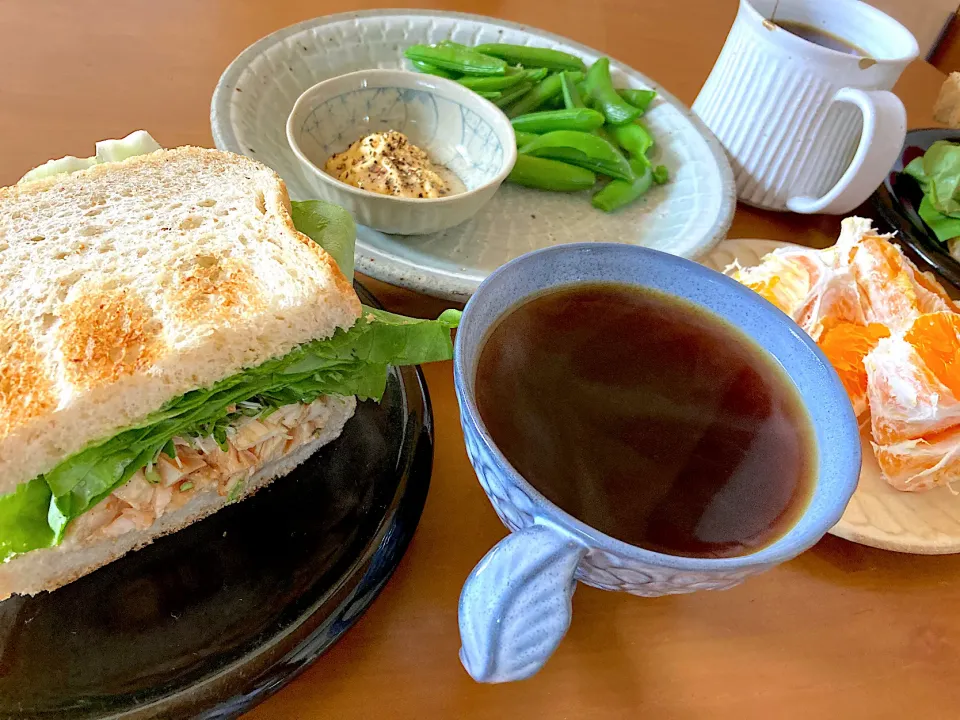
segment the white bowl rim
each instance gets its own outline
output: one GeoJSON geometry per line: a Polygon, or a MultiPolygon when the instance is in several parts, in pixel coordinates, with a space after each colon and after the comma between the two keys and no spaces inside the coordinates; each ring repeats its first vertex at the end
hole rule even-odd
{"type": "Polygon", "coordinates": [[[455,202],[501,184],[512,170],[517,158],[516,141],[501,143],[507,146],[504,151],[504,161],[498,174],[486,182],[472,189],[439,198],[410,198],[384,194],[358,188],[335,178],[324,171],[306,156],[295,137],[294,120],[303,105],[326,85],[361,76],[380,75],[385,76],[415,78],[419,81],[429,80],[447,88],[467,99],[476,106],[482,107],[486,105],[495,110],[493,124],[500,124],[499,130],[507,128],[513,136],[513,127],[506,115],[493,103],[453,80],[402,69],[370,68],[339,75],[322,81],[306,89],[297,99],[287,119],[286,128],[287,141],[297,158],[323,182],[334,185],[338,190],[364,198],[377,198],[424,206],[455,202]]]}

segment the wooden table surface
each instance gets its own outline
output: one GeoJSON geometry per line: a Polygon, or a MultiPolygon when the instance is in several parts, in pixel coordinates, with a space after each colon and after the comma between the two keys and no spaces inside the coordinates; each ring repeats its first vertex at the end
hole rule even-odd
{"type": "MultiPolygon", "coordinates": [[[[545,669],[528,682],[485,687],[471,681],[458,662],[457,602],[462,582],[475,563],[505,532],[478,485],[464,452],[449,362],[425,367],[435,413],[437,442],[432,488],[418,532],[391,582],[354,628],[296,681],[251,712],[249,718],[645,718],[664,720],[779,718],[895,718],[954,719],[960,716],[960,557],[913,557],[874,550],[829,537],[798,559],[729,591],[649,599],[579,587],[571,631],[545,669]]],[[[94,141],[147,127],[163,145],[212,144],[208,119],[210,95],[221,72],[235,55],[262,35],[311,16],[376,6],[368,0],[350,6],[326,0],[73,0],[24,2],[0,2],[0,184],[12,183],[28,168],[54,156],[91,154],[94,141]]],[[[422,2],[418,6],[477,12],[538,26],[600,49],[652,76],[686,103],[692,102],[720,49],[736,10],[736,0],[455,0],[422,2]]],[[[768,213],[740,207],[730,237],[762,237],[826,246],[836,237],[839,219],[768,213]]],[[[905,102],[912,127],[931,126],[931,108],[943,75],[919,61],[908,68],[896,89],[905,102]]],[[[371,281],[370,285],[392,310],[432,316],[443,304],[371,281]]]]}

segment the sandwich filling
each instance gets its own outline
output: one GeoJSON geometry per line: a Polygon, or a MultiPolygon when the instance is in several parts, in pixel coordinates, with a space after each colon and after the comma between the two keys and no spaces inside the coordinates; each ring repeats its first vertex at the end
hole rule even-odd
{"type": "Polygon", "coordinates": [[[156,461],[139,470],[102,501],[67,527],[63,545],[79,544],[104,538],[118,537],[130,531],[148,529],[162,514],[184,507],[197,493],[215,492],[232,500],[240,494],[246,480],[265,465],[293,452],[313,440],[334,437],[343,423],[330,422],[353,411],[356,399],[325,395],[310,403],[293,403],[269,411],[255,402],[245,401],[227,409],[240,418],[226,428],[226,440],[223,446],[212,437],[173,437],[173,458],[162,451],[156,461]]]}
{"type": "Polygon", "coordinates": [[[121,532],[152,521],[175,500],[164,491],[176,486],[181,495],[201,483],[218,482],[228,494],[245,470],[258,466],[271,453],[281,454],[308,439],[302,433],[313,433],[328,396],[379,400],[385,390],[388,364],[405,365],[448,359],[452,353],[450,330],[458,324],[459,311],[448,311],[435,321],[413,319],[365,307],[359,321],[347,330],[338,329],[332,337],[304,343],[286,355],[228,377],[207,388],[194,390],[174,399],[136,425],[76,453],[48,471],[0,498],[0,560],[5,562],[15,555],[62,543],[72,522],[108,500],[93,521],[80,527],[82,532],[121,532]],[[144,483],[164,487],[149,492],[150,509],[144,483]],[[194,479],[172,476],[187,468],[194,479]]]}

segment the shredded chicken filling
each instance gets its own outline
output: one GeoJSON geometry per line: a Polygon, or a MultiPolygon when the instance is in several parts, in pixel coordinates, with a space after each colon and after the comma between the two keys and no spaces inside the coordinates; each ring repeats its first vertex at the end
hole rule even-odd
{"type": "Polygon", "coordinates": [[[184,507],[197,493],[215,490],[220,496],[229,496],[242,488],[242,484],[264,465],[279,458],[315,438],[324,428],[331,412],[330,398],[322,397],[310,404],[293,404],[282,406],[265,417],[244,417],[227,429],[227,449],[222,449],[212,436],[197,438],[176,437],[173,441],[177,456],[172,459],[162,452],[153,466],[139,470],[109,496],[74,521],[67,530],[65,543],[75,543],[106,537],[117,537],[131,531],[149,528],[162,514],[184,507]]]}

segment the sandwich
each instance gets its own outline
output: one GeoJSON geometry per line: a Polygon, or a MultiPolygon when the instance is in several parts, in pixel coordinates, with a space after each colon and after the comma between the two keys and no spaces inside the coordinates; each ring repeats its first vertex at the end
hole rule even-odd
{"type": "Polygon", "coordinates": [[[54,589],[254,493],[339,436],[359,401],[379,400],[385,388],[388,366],[448,359],[458,314],[453,310],[432,321],[410,319],[362,306],[351,285],[354,225],[345,211],[319,202],[291,203],[282,179],[262,164],[231,153],[192,147],[163,150],[144,132],[100,146],[96,157],[49,162],[0,195],[0,598],[54,589]]]}

